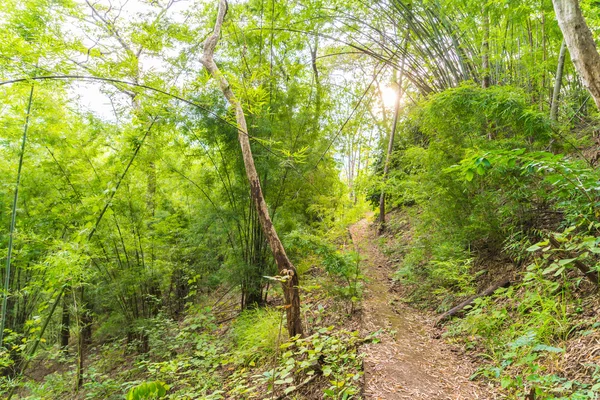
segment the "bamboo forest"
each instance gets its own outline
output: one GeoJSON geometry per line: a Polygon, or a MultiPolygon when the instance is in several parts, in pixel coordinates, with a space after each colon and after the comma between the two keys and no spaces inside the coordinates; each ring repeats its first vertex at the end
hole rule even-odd
{"type": "Polygon", "coordinates": [[[0,0],[0,399],[112,400],[175,399],[340,399],[491,400],[600,399],[600,1],[589,0],[0,0]]]}

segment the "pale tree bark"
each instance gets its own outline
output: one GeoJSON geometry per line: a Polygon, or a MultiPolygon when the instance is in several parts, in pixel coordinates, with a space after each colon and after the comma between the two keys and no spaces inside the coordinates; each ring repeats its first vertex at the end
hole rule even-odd
{"type": "Polygon", "coordinates": [[[560,89],[561,89],[564,66],[566,55],[566,43],[564,39],[563,39],[560,50],[558,61],[556,74],[555,81],[552,98],[550,115],[550,119],[554,121],[558,121],[558,112],[560,89]]]}
{"type": "Polygon", "coordinates": [[[286,306],[288,332],[290,336],[303,335],[303,330],[300,312],[299,281],[296,269],[289,259],[274,227],[269,214],[254,161],[249,139],[247,125],[242,105],[233,92],[229,83],[214,61],[214,51],[219,40],[222,26],[228,7],[226,0],[218,0],[218,12],[213,33],[208,38],[204,44],[204,51],[200,61],[206,69],[217,82],[224,96],[235,110],[238,132],[238,140],[241,147],[245,169],[250,186],[252,200],[255,205],[261,225],[273,254],[279,273],[285,279],[282,283],[286,306]]]}
{"type": "Polygon", "coordinates": [[[591,32],[585,21],[580,8],[578,0],[553,0],[553,3],[557,19],[573,62],[585,85],[594,99],[597,106],[600,108],[600,56],[591,32]]]}

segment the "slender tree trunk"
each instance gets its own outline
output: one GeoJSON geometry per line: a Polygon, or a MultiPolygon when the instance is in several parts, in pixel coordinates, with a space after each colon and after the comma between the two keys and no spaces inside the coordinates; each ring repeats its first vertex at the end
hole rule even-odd
{"type": "Polygon", "coordinates": [[[75,313],[79,312],[77,321],[78,325],[78,334],[77,358],[78,362],[76,372],[76,389],[78,390],[82,387],[84,379],[83,377],[84,373],[84,368],[86,348],[91,343],[92,335],[92,317],[91,313],[88,309],[87,303],[85,299],[85,290],[83,286],[80,286],[80,298],[79,307],[76,308],[75,313]]]}
{"type": "MultiPolygon", "coordinates": [[[[534,48],[533,33],[533,24],[530,18],[527,18],[527,38],[529,46],[530,65],[534,66],[536,64],[534,48]]],[[[535,103],[536,99],[535,91],[537,86],[531,73],[526,70],[525,72],[527,76],[528,82],[528,89],[532,96],[532,103],[535,103]]]]}
{"type": "Polygon", "coordinates": [[[552,98],[550,116],[551,120],[556,121],[558,120],[558,112],[560,89],[561,89],[564,66],[566,55],[566,41],[563,39],[560,50],[558,61],[556,74],[555,81],[552,98]]]}
{"type": "Polygon", "coordinates": [[[490,49],[489,44],[490,22],[488,6],[486,4],[483,8],[483,32],[482,55],[482,66],[483,72],[482,87],[487,89],[490,85],[490,72],[489,59],[490,49]]]}
{"type": "Polygon", "coordinates": [[[81,317],[82,313],[82,310],[79,305],[80,304],[77,299],[77,295],[75,291],[73,291],[72,294],[74,309],[74,314],[76,319],[77,345],[77,358],[75,382],[75,390],[79,392],[79,390],[83,384],[84,356],[84,347],[83,330],[81,317]]]}
{"type": "Polygon", "coordinates": [[[70,336],[70,314],[68,304],[68,293],[65,289],[66,294],[63,297],[62,313],[61,330],[60,339],[61,337],[60,343],[61,349],[63,353],[67,353],[68,349],[69,342],[70,336]]]}
{"type": "Polygon", "coordinates": [[[546,66],[547,56],[546,33],[546,19],[545,14],[542,10],[541,28],[542,42],[542,63],[543,63],[541,88],[540,93],[540,99],[539,103],[540,111],[543,111],[544,103],[545,99],[549,92],[546,89],[546,78],[547,70],[546,66]]]}
{"type": "Polygon", "coordinates": [[[315,108],[314,127],[316,133],[319,129],[320,125],[321,107],[322,90],[317,62],[318,49],[319,45],[319,37],[317,33],[314,37],[314,42],[312,46],[310,46],[311,58],[311,64],[313,72],[314,79],[316,92],[315,93],[315,108]]]}
{"type": "Polygon", "coordinates": [[[557,19],[572,60],[584,83],[595,101],[596,105],[600,108],[600,57],[594,39],[590,30],[586,23],[577,0],[553,0],[553,3],[557,19]]]}
{"type": "Polygon", "coordinates": [[[386,212],[385,203],[385,191],[384,187],[386,182],[389,169],[390,158],[392,153],[399,113],[400,102],[403,91],[402,87],[403,83],[403,78],[406,58],[405,55],[407,51],[408,44],[410,37],[409,30],[407,29],[404,40],[404,48],[401,65],[397,82],[398,86],[398,92],[395,103],[392,125],[389,137],[388,144],[384,166],[383,181],[379,202],[379,232],[382,233],[385,229],[385,216],[386,212]]]}
{"type": "MultiPolygon", "coordinates": [[[[383,174],[383,183],[385,184],[389,170],[389,165],[394,143],[399,113],[399,109],[401,90],[402,76],[400,73],[400,78],[398,78],[398,93],[395,102],[393,119],[389,137],[383,174]]],[[[385,229],[385,215],[386,211],[385,204],[385,192],[384,185],[382,185],[379,202],[379,230],[381,234],[385,229]]]]}
{"type": "Polygon", "coordinates": [[[0,347],[3,343],[5,325],[8,313],[8,300],[10,287],[11,267],[11,259],[12,255],[14,234],[16,222],[18,198],[18,193],[20,184],[22,168],[23,163],[29,123],[34,90],[34,86],[32,85],[30,90],[25,122],[23,132],[17,172],[17,176],[11,212],[11,219],[8,238],[8,251],[6,261],[5,275],[4,290],[2,302],[2,314],[0,320],[0,347]]]}
{"type": "Polygon", "coordinates": [[[219,0],[218,12],[213,33],[209,36],[204,44],[204,51],[201,62],[214,79],[218,81],[221,90],[225,97],[235,110],[238,132],[238,138],[242,152],[243,160],[250,186],[251,196],[256,208],[262,228],[270,246],[280,274],[286,280],[282,283],[286,306],[288,332],[290,336],[303,335],[303,330],[300,312],[299,281],[296,269],[289,259],[274,227],[269,214],[252,154],[244,112],[240,102],[235,96],[228,81],[219,69],[214,60],[214,52],[219,39],[221,30],[228,6],[226,0],[219,0]]]}
{"type": "Polygon", "coordinates": [[[83,333],[81,330],[83,328],[79,327],[80,331],[78,337],[78,346],[77,350],[78,352],[76,372],[76,391],[78,391],[83,385],[84,358],[85,347],[83,333]]]}

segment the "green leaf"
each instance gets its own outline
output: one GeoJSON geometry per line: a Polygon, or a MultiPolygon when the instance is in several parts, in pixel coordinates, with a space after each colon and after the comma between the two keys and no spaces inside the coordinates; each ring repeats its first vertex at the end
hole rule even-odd
{"type": "Polygon", "coordinates": [[[571,263],[576,260],[577,260],[577,256],[576,258],[564,259],[559,260],[558,263],[559,265],[563,266],[571,263]]]}
{"type": "Polygon", "coordinates": [[[503,376],[501,379],[501,387],[505,389],[511,386],[513,382],[512,378],[511,378],[507,376],[503,376]]]}
{"type": "Polygon", "coordinates": [[[286,394],[286,395],[292,392],[296,389],[296,386],[291,386],[289,387],[284,390],[284,394],[286,394]]]}
{"type": "Polygon", "coordinates": [[[165,396],[170,387],[170,386],[160,381],[156,381],[152,382],[145,382],[138,385],[132,388],[128,393],[126,397],[127,400],[133,400],[156,399],[161,398],[165,396]]]}
{"type": "Polygon", "coordinates": [[[564,349],[556,347],[546,345],[542,344],[538,344],[532,348],[532,351],[540,352],[541,351],[556,353],[560,353],[564,352],[564,349]]]}
{"type": "Polygon", "coordinates": [[[465,179],[470,182],[471,181],[473,180],[474,176],[474,171],[471,169],[470,169],[465,172],[465,179]]]}
{"type": "Polygon", "coordinates": [[[562,267],[560,268],[555,272],[553,276],[555,276],[555,277],[561,274],[562,274],[563,270],[564,272],[565,267],[562,267]]]}
{"type": "Polygon", "coordinates": [[[536,244],[533,245],[526,249],[526,251],[530,252],[534,252],[542,248],[536,244]]]}
{"type": "Polygon", "coordinates": [[[559,264],[555,263],[552,263],[551,265],[546,268],[542,271],[542,275],[546,275],[551,273],[555,271],[560,268],[559,264]]]}

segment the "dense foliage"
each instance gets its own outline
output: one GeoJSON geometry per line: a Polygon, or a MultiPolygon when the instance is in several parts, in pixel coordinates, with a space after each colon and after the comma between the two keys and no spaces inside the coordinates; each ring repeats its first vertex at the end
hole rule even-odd
{"type": "MultiPolygon", "coordinates": [[[[249,132],[240,131],[234,110],[202,63],[204,43],[214,28],[217,3],[197,0],[4,0],[0,5],[0,127],[0,246],[4,265],[0,337],[0,390],[10,398],[259,398],[264,395],[346,399],[359,397],[362,373],[360,345],[377,335],[354,330],[365,281],[360,256],[350,244],[346,227],[362,217],[370,204],[395,210],[385,225],[388,254],[400,254],[395,278],[410,290],[407,301],[442,312],[504,278],[512,284],[478,299],[448,325],[445,336],[480,355],[477,378],[492,381],[510,398],[595,398],[600,390],[600,365],[591,357],[579,366],[578,342],[588,344],[600,337],[596,313],[600,255],[598,113],[578,70],[564,53],[563,34],[556,21],[552,1],[399,0],[385,1],[242,1],[229,4],[214,58],[245,113],[249,132]],[[287,272],[299,275],[304,336],[287,335],[283,318],[288,308],[285,277],[277,267],[240,148],[240,134],[248,137],[270,217],[294,267],[287,272]]],[[[600,30],[596,1],[579,2],[593,36],[600,30]]]]}

